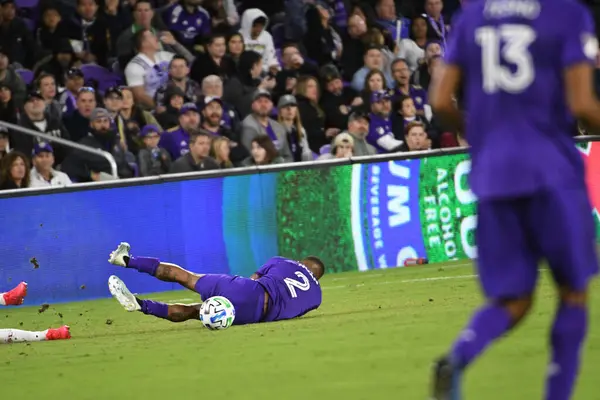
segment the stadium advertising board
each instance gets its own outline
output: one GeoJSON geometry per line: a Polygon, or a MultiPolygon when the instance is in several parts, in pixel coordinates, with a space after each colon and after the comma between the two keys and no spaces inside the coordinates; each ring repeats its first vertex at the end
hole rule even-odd
{"type": "MultiPolygon", "coordinates": [[[[129,241],[135,255],[149,255],[173,262],[200,273],[225,273],[249,276],[262,263],[275,254],[298,259],[310,253],[322,256],[330,272],[353,271],[401,266],[406,258],[426,257],[432,262],[476,257],[474,230],[476,223],[476,203],[467,181],[471,163],[466,155],[458,154],[364,164],[345,165],[190,180],[126,187],[78,190],[67,192],[0,199],[0,220],[2,243],[2,265],[0,269],[0,289],[26,279],[33,288],[29,300],[37,303],[88,299],[109,296],[106,284],[109,275],[116,274],[126,281],[134,292],[142,293],[176,289],[177,285],[164,283],[133,271],[116,269],[107,263],[108,253],[121,241],[129,241]]],[[[587,143],[580,146],[587,168],[587,180],[594,206],[600,207],[600,143],[587,143]]],[[[595,219],[600,232],[600,219],[595,219]]]]}

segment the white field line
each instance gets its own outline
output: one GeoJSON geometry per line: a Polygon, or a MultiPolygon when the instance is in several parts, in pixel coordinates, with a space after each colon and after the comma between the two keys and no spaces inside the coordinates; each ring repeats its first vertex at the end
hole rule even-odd
{"type": "MultiPolygon", "coordinates": [[[[440,266],[440,268],[447,269],[451,269],[469,267],[473,266],[473,263],[462,263],[458,264],[455,264],[447,266],[440,266]]],[[[363,278],[375,278],[390,274],[387,272],[383,273],[376,273],[366,274],[363,278]]],[[[345,277],[333,278],[329,281],[334,282],[342,281],[350,279],[357,279],[354,275],[353,277],[345,277]]],[[[422,267],[394,267],[397,268],[406,268],[410,269],[417,268],[424,268],[422,267]]],[[[436,265],[432,264],[425,268],[431,268],[436,265]]]]}
{"type": "MultiPolygon", "coordinates": [[[[367,284],[370,286],[380,285],[397,284],[406,284],[424,282],[445,280],[462,279],[468,279],[472,278],[477,277],[477,275],[471,274],[469,275],[446,276],[438,277],[424,278],[401,280],[397,280],[377,282],[367,284]]],[[[323,289],[341,289],[346,288],[361,287],[366,285],[364,284],[359,284],[355,285],[344,285],[328,286],[324,286],[323,289]]]]}

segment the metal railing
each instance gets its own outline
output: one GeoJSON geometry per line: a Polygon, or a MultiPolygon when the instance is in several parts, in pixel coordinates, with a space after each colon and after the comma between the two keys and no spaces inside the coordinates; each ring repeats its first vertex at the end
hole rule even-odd
{"type": "Polygon", "coordinates": [[[109,162],[111,168],[112,176],[116,179],[118,179],[118,173],[116,161],[113,156],[109,152],[85,146],[75,142],[26,128],[10,123],[4,121],[0,121],[0,127],[26,134],[32,136],[44,139],[45,141],[58,143],[58,144],[85,152],[103,157],[109,162]]]}

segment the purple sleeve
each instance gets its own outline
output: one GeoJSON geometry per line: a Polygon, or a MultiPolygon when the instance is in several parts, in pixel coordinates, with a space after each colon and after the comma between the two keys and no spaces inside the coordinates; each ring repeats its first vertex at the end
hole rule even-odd
{"type": "Polygon", "coordinates": [[[574,2],[569,7],[564,9],[566,15],[562,20],[570,22],[567,24],[562,24],[560,34],[559,43],[562,47],[561,56],[561,64],[563,69],[582,62],[595,63],[598,50],[598,41],[596,37],[594,23],[588,11],[584,6],[574,2]]]}
{"type": "Polygon", "coordinates": [[[444,57],[446,63],[449,64],[458,66],[464,69],[467,62],[467,58],[465,50],[466,45],[469,41],[466,36],[466,27],[464,13],[460,13],[453,18],[452,31],[447,41],[444,57]]]}
{"type": "Polygon", "coordinates": [[[262,276],[266,275],[272,266],[273,265],[268,263],[264,265],[258,270],[256,272],[257,275],[262,276]]]}
{"type": "Polygon", "coordinates": [[[173,133],[171,132],[163,132],[161,135],[159,143],[159,147],[163,148],[169,153],[173,160],[175,160],[179,157],[175,154],[176,152],[173,143],[173,133]]]}

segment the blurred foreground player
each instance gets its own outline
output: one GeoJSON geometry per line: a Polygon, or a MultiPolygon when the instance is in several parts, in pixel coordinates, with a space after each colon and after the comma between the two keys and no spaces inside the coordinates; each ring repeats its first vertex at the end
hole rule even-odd
{"type": "Polygon", "coordinates": [[[437,114],[466,135],[472,158],[471,186],[478,199],[478,223],[477,232],[479,278],[488,303],[477,311],[446,357],[438,361],[435,367],[432,398],[436,400],[460,400],[460,375],[489,344],[515,327],[530,310],[538,276],[538,264],[543,258],[547,261],[557,286],[559,302],[550,336],[551,354],[545,400],[567,400],[571,396],[580,364],[580,353],[587,330],[587,297],[589,280],[598,272],[592,214],[585,183],[583,161],[571,138],[576,134],[576,117],[596,128],[600,128],[600,105],[593,92],[592,70],[598,47],[594,26],[587,10],[578,2],[567,0],[487,0],[467,4],[453,26],[453,32],[447,48],[447,64],[435,75],[430,101],[437,114]],[[466,115],[463,131],[463,117],[452,100],[459,87],[463,89],[466,115]]]}
{"type": "MultiPolygon", "coordinates": [[[[236,309],[235,325],[283,320],[299,317],[320,306],[322,298],[321,289],[318,280],[324,275],[324,265],[318,257],[308,257],[300,262],[280,257],[273,257],[249,278],[220,274],[196,274],[185,270],[174,264],[160,262],[157,258],[130,256],[130,244],[122,243],[110,255],[109,262],[114,265],[130,268],[153,276],[162,281],[178,283],[184,287],[199,294],[203,301],[214,296],[223,296],[229,299],[236,309]]],[[[193,319],[199,320],[200,304],[167,304],[136,298],[119,278],[112,276],[109,280],[109,288],[112,294],[127,311],[138,311],[174,322],[181,322],[193,319]]]]}
{"type": "MultiPolygon", "coordinates": [[[[63,326],[59,328],[35,332],[15,329],[0,329],[0,343],[32,342],[37,341],[54,340],[67,339],[71,338],[68,326],[63,326]]],[[[9,291],[4,293],[0,293],[0,305],[11,306],[17,306],[22,304],[27,294],[27,283],[21,282],[18,286],[9,291]]]]}

